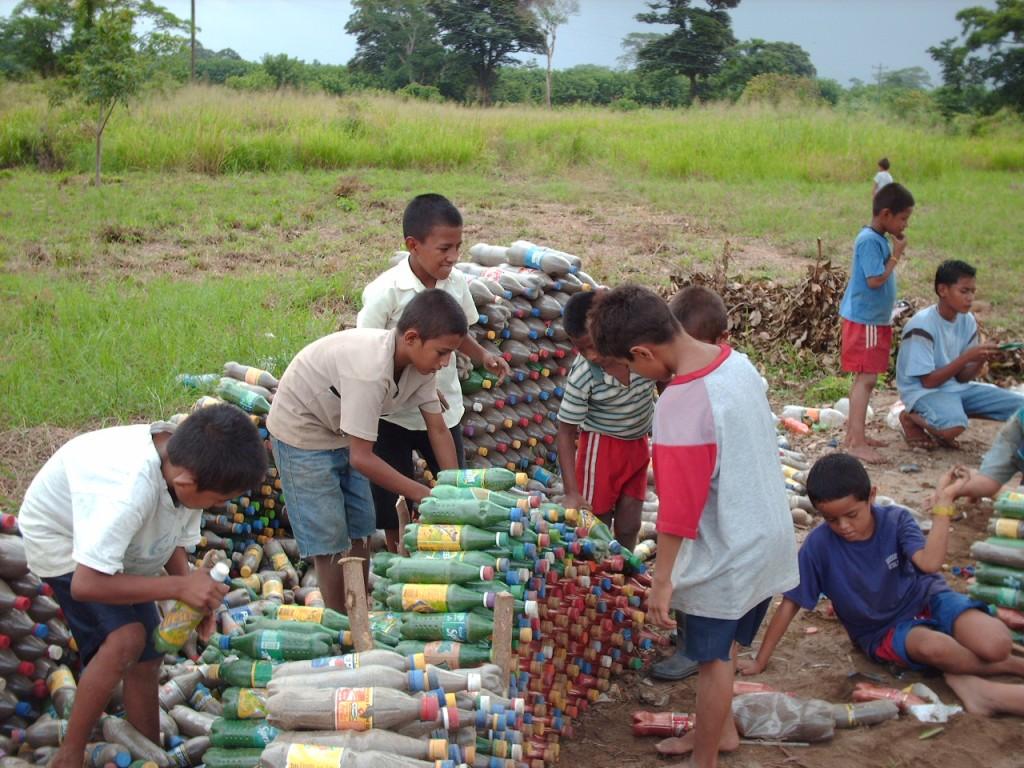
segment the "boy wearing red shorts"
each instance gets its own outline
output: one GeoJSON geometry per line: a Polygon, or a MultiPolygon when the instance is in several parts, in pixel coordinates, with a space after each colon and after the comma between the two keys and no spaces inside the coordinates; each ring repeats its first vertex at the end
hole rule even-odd
{"type": "Polygon", "coordinates": [[[850,278],[840,305],[842,321],[842,370],[854,374],[844,446],[849,453],[868,463],[881,463],[886,460],[874,449],[885,443],[868,438],[865,431],[867,407],[879,374],[888,370],[892,336],[891,316],[896,297],[895,269],[905,250],[907,242],[904,233],[914,208],[914,199],[910,192],[900,184],[892,183],[882,188],[874,198],[872,223],[862,229],[855,242],[850,278]],[[893,246],[888,242],[887,234],[892,236],[893,246]]]}
{"type": "Polygon", "coordinates": [[[591,341],[586,326],[587,314],[596,295],[592,292],[574,294],[566,304],[563,316],[564,329],[579,352],[569,372],[558,416],[557,452],[562,474],[566,507],[588,507],[610,527],[614,527],[615,538],[627,549],[633,549],[640,528],[642,504],[646,495],[648,466],[650,459],[648,436],[653,422],[655,382],[631,372],[625,364],[601,359],[591,341]]]}

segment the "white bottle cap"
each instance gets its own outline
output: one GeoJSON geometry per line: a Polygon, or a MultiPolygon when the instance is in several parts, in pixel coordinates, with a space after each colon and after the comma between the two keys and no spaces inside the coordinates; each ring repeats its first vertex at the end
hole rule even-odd
{"type": "Polygon", "coordinates": [[[230,568],[226,561],[220,561],[214,565],[210,572],[211,576],[215,581],[221,582],[226,581],[230,573],[230,568]]]}

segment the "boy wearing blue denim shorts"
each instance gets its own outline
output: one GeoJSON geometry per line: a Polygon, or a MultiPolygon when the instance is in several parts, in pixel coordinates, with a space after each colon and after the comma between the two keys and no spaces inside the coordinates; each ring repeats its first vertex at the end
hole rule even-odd
{"type": "Polygon", "coordinates": [[[213,581],[205,568],[190,572],[185,550],[199,542],[202,509],[217,505],[258,485],[266,472],[267,453],[249,416],[231,404],[197,410],[178,426],[162,422],[102,429],[72,438],[49,459],[30,484],[18,516],[29,568],[51,586],[76,641],[84,667],[62,745],[50,766],[82,768],[86,744],[118,683],[123,682],[126,719],[149,741],[159,743],[158,676],[163,655],[154,648],[151,634],[160,621],[155,601],[178,599],[203,610],[217,609],[228,587],[213,581]]]}
{"type": "Polygon", "coordinates": [[[305,347],[293,359],[281,379],[267,421],[273,451],[282,483],[288,516],[302,557],[312,559],[326,607],[344,612],[344,580],[336,556],[350,550],[354,556],[366,557],[365,539],[377,528],[370,482],[418,503],[430,489],[397,471],[374,453],[380,416],[416,407],[423,417],[430,444],[441,470],[458,467],[452,436],[444,422],[437,392],[436,373],[444,368],[469,331],[465,315],[455,298],[441,289],[421,291],[406,305],[394,329],[352,329],[331,334],[305,347]]]}
{"type": "Polygon", "coordinates": [[[981,676],[1010,674],[1024,677],[1024,658],[1011,656],[1012,643],[1008,627],[989,614],[986,604],[951,590],[939,572],[946,555],[954,500],[970,477],[958,467],[946,472],[939,481],[931,528],[927,540],[907,509],[873,504],[876,492],[862,464],[852,455],[837,453],[822,457],[811,469],[806,484],[808,496],[825,521],[808,536],[799,552],[800,586],[785,593],[782,605],[775,611],[755,661],[739,663],[741,673],[756,674],[764,670],[775,647],[799,609],[814,609],[821,594],[827,595],[852,641],[875,661],[916,670],[939,669],[970,712],[988,715],[998,713],[1024,714],[1024,685],[991,682],[981,676]]]}
{"type": "Polygon", "coordinates": [[[935,273],[934,287],[939,302],[916,313],[904,328],[896,366],[896,381],[905,410],[900,417],[906,440],[911,446],[930,447],[932,439],[948,447],[956,448],[956,438],[967,428],[969,417],[1004,421],[1024,406],[1024,395],[974,380],[982,373],[985,362],[1001,354],[998,344],[981,342],[977,320],[970,311],[976,292],[976,269],[963,261],[949,260],[939,265],[935,273]]]}

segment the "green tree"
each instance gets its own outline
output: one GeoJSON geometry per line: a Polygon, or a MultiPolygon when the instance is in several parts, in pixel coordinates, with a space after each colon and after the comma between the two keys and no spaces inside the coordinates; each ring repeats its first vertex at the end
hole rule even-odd
{"type": "Polygon", "coordinates": [[[123,8],[115,10],[103,10],[90,19],[90,24],[81,31],[81,50],[73,56],[69,66],[71,74],[69,83],[86,104],[96,108],[95,137],[95,185],[100,186],[102,157],[102,137],[110,117],[118,104],[126,104],[138,90],[143,74],[141,56],[136,49],[137,39],[133,31],[135,17],[133,11],[123,8]]]}
{"type": "Polygon", "coordinates": [[[644,46],[637,54],[640,70],[657,71],[683,75],[689,79],[691,99],[701,96],[700,82],[719,71],[726,57],[726,51],[736,43],[731,28],[731,21],[726,9],[735,8],[741,0],[705,0],[708,9],[693,7],[693,0],[659,0],[647,3],[651,11],[636,15],[638,21],[654,24],[673,25],[676,29],[644,46]]]}
{"type": "Polygon", "coordinates": [[[273,81],[276,89],[288,87],[298,88],[302,86],[304,64],[300,60],[282,53],[277,55],[265,54],[261,62],[263,68],[273,81]]]}
{"type": "Polygon", "coordinates": [[[547,62],[545,88],[545,103],[547,107],[551,107],[552,60],[554,56],[558,27],[566,23],[569,17],[579,12],[579,0],[534,0],[533,11],[537,18],[539,27],[544,37],[544,51],[547,62]]]}
{"type": "Polygon", "coordinates": [[[64,0],[24,0],[16,5],[8,18],[0,20],[0,71],[9,77],[24,77],[35,73],[49,78],[59,73],[62,67],[62,56],[69,41],[74,15],[72,7],[64,0]]]}
{"type": "Polygon", "coordinates": [[[617,63],[621,69],[632,69],[638,66],[639,60],[639,51],[650,43],[664,37],[662,33],[633,32],[626,35],[623,39],[621,45],[623,52],[617,59],[617,63]]]}
{"type": "Polygon", "coordinates": [[[932,86],[931,75],[922,67],[916,66],[902,69],[883,71],[879,79],[879,85],[883,88],[888,88],[904,90],[929,90],[932,86]]]}
{"type": "Polygon", "coordinates": [[[1024,0],[996,0],[996,8],[972,7],[961,10],[956,16],[962,27],[963,42],[959,45],[955,38],[943,41],[940,45],[929,49],[929,53],[941,66],[944,80],[943,93],[938,97],[947,107],[960,111],[979,106],[992,108],[1011,106],[1019,111],[1024,110],[1024,0]],[[979,99],[979,91],[987,81],[994,85],[993,100],[979,99]]]}
{"type": "Polygon", "coordinates": [[[356,37],[356,52],[349,65],[353,71],[368,77],[373,84],[392,90],[397,90],[408,84],[436,84],[445,63],[445,52],[439,41],[437,23],[427,7],[426,0],[353,0],[353,12],[345,26],[346,32],[356,37]]]}
{"type": "Polygon", "coordinates": [[[738,99],[751,79],[760,74],[772,74],[789,75],[802,78],[815,78],[816,71],[807,52],[797,44],[786,42],[768,42],[756,38],[736,44],[726,52],[726,59],[719,72],[714,78],[712,85],[714,91],[733,100],[738,99]]]}
{"type": "Polygon", "coordinates": [[[544,49],[544,37],[526,3],[520,0],[428,0],[428,5],[438,24],[442,44],[457,56],[459,61],[472,72],[478,103],[490,105],[499,67],[516,63],[511,54],[522,52],[542,53],[544,49]]]}

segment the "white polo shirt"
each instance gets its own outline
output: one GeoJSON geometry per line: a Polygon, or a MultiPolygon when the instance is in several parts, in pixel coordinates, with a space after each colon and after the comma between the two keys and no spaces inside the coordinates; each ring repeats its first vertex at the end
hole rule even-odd
{"type": "MultiPolygon", "coordinates": [[[[357,317],[357,328],[395,328],[407,304],[419,293],[428,289],[411,270],[408,258],[404,258],[397,264],[383,273],[365,287],[362,296],[363,307],[357,317]]],[[[464,413],[461,390],[455,360],[453,355],[447,366],[437,373],[437,387],[447,401],[448,409],[443,413],[446,426],[450,428],[459,424],[464,413]]],[[[453,269],[449,277],[436,283],[435,287],[447,292],[455,298],[465,314],[469,327],[478,321],[479,315],[471,296],[466,277],[457,269],[453,269]]],[[[381,416],[384,420],[410,430],[426,430],[426,425],[418,408],[407,408],[381,416]]]]}

